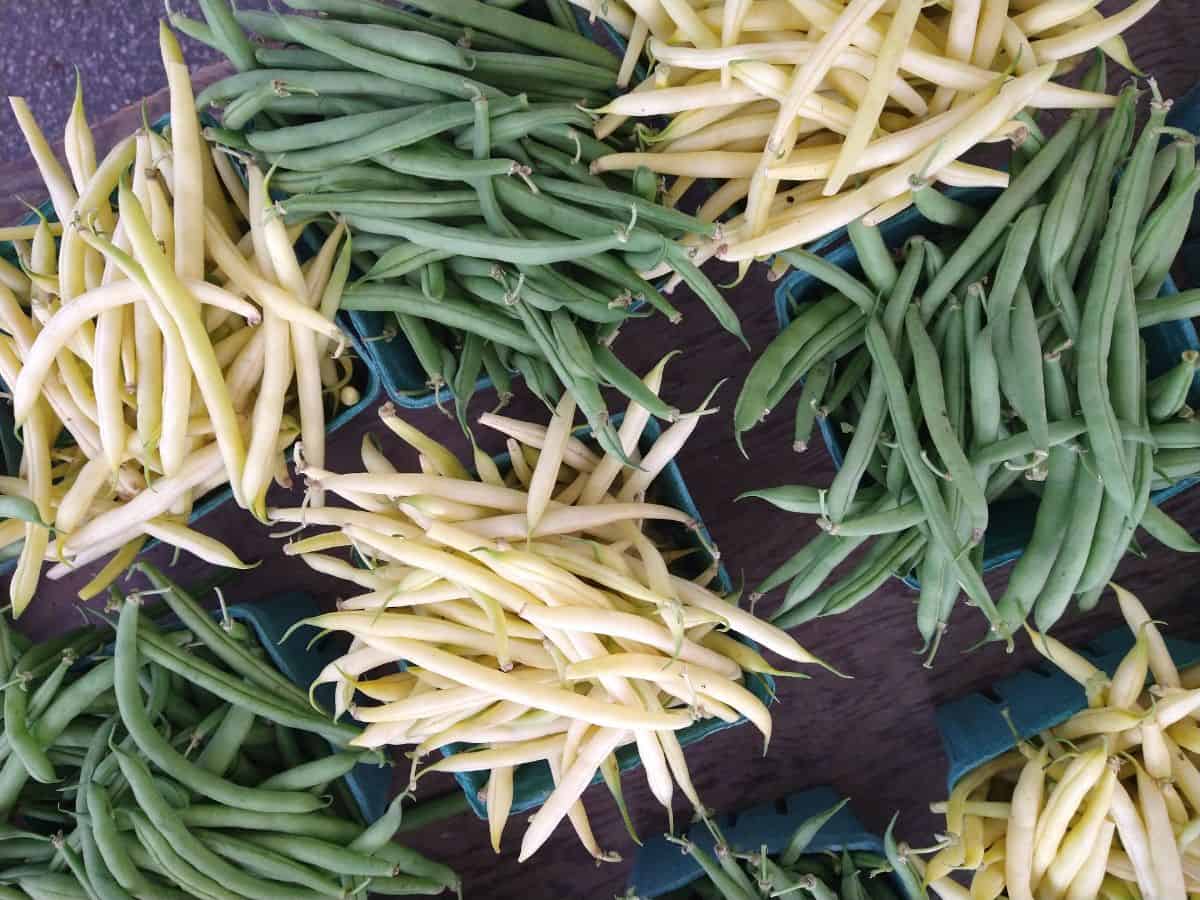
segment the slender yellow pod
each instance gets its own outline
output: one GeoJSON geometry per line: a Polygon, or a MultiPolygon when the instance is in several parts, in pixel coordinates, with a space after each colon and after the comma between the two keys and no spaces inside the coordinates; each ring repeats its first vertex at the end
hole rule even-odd
{"type": "Polygon", "coordinates": [[[522,840],[519,860],[524,861],[539,849],[558,824],[576,803],[598,770],[603,760],[619,746],[628,740],[628,732],[619,726],[614,728],[600,728],[584,743],[572,765],[563,772],[555,789],[532,818],[522,840]]]}
{"type": "Polygon", "coordinates": [[[121,546],[109,561],[78,592],[79,599],[85,602],[97,596],[115,582],[117,578],[124,574],[140,552],[147,540],[146,535],[139,535],[121,546]]]}
{"type": "Polygon", "coordinates": [[[37,166],[42,180],[48,191],[56,216],[60,222],[71,222],[78,195],[69,177],[62,167],[37,123],[24,98],[10,97],[9,102],[15,118],[37,166]]]}
{"type": "Polygon", "coordinates": [[[1144,635],[1147,643],[1148,664],[1157,684],[1163,687],[1181,687],[1180,677],[1161,633],[1137,597],[1117,584],[1112,583],[1122,614],[1128,626],[1133,633],[1140,636],[1144,635]]]}
{"type": "Polygon", "coordinates": [[[121,217],[126,225],[135,257],[143,268],[145,280],[160,300],[177,328],[205,404],[216,427],[216,438],[235,498],[241,507],[247,505],[240,486],[245,460],[245,450],[240,426],[219,365],[199,313],[199,305],[172,268],[155,239],[144,212],[123,180],[119,192],[121,217]]]}
{"type": "Polygon", "coordinates": [[[1093,24],[1086,25],[1062,35],[1033,41],[1028,45],[1038,62],[1062,60],[1090,50],[1117,36],[1135,24],[1157,5],[1158,0],[1138,0],[1118,12],[1093,24]]]}
{"type": "Polygon", "coordinates": [[[499,854],[503,831],[511,810],[513,795],[513,766],[499,766],[492,769],[488,780],[485,798],[491,844],[494,852],[499,854]]]}

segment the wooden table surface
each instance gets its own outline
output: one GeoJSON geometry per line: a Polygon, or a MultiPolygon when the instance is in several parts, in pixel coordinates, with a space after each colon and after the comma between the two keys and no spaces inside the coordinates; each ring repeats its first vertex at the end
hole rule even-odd
{"type": "MultiPolygon", "coordinates": [[[[922,668],[914,625],[914,593],[894,581],[852,612],[805,626],[796,634],[808,648],[855,677],[844,681],[819,672],[810,680],[780,680],[773,739],[764,759],[761,739],[750,726],[724,731],[688,749],[687,756],[699,794],[715,810],[732,811],[809,786],[828,784],[847,797],[866,825],[881,833],[894,811],[900,811],[899,834],[917,846],[927,841],[938,823],[927,804],[945,795],[946,762],[935,726],[935,707],[1029,665],[1036,656],[1025,641],[1010,655],[998,644],[965,653],[983,634],[982,616],[960,604],[933,670],[922,668]]],[[[645,371],[670,345],[687,349],[668,369],[662,393],[681,408],[694,408],[718,377],[731,379],[719,396],[723,413],[705,418],[679,460],[682,473],[735,581],[757,582],[817,532],[813,520],[735,498],[745,490],[783,483],[827,484],[833,474],[829,458],[819,444],[801,456],[791,452],[791,417],[779,412],[747,437],[748,463],[733,445],[729,410],[753,357],[717,327],[693,297],[679,297],[686,321],[668,334],[660,317],[626,329],[616,348],[631,367],[645,371]]],[[[612,897],[621,893],[637,847],[628,838],[604,787],[593,787],[584,796],[599,842],[626,857],[623,863],[595,866],[565,824],[529,864],[516,864],[522,816],[509,823],[501,856],[491,854],[486,825],[467,814],[405,837],[408,843],[458,868],[470,898],[545,900],[612,897]]],[[[198,527],[228,543],[244,559],[261,560],[261,566],[236,578],[225,590],[229,602],[252,601],[289,589],[305,589],[330,605],[350,588],[281,555],[280,544],[232,504],[205,518],[198,527]]],[[[1200,638],[1200,604],[1195,603],[1200,557],[1179,555],[1147,540],[1147,559],[1126,558],[1118,575],[1177,636],[1200,638]]],[[[1187,0],[1165,0],[1127,36],[1136,62],[1157,78],[1166,97],[1181,97],[1200,77],[1200,58],[1191,44],[1194,5],[1187,0]]],[[[58,583],[46,582],[19,626],[41,637],[78,621],[75,592],[89,577],[86,571],[58,583]]],[[[776,332],[771,285],[762,266],[728,294],[757,353],[776,332]]],[[[385,433],[372,411],[364,413],[329,441],[330,468],[357,471],[362,435],[377,433],[397,465],[412,466],[416,461],[385,433]]],[[[30,161],[0,167],[0,222],[16,221],[22,211],[19,201],[40,202],[40,183],[30,161]]],[[[633,819],[643,835],[665,830],[667,818],[636,771],[624,778],[633,819]]],[[[1092,615],[1067,617],[1056,633],[1067,642],[1082,640],[1119,623],[1110,594],[1092,615]]],[[[410,420],[465,454],[467,445],[454,422],[434,408],[411,413],[410,420]]],[[[130,108],[97,127],[98,143],[106,147],[136,124],[138,111],[130,108]]],[[[1169,502],[1165,510],[1200,531],[1200,489],[1169,502]]],[[[205,565],[185,556],[168,572],[183,584],[203,582],[212,575],[205,565]]],[[[544,419],[544,409],[522,392],[511,408],[513,415],[544,419]]],[[[421,799],[455,789],[452,781],[432,776],[421,784],[421,799]]],[[[685,822],[690,810],[677,794],[676,819],[685,822]]],[[[161,94],[150,99],[152,117],[166,108],[161,94]]],[[[170,553],[160,549],[150,555],[159,565],[170,563],[170,553]]],[[[987,578],[995,591],[1007,576],[1004,570],[987,578]]],[[[493,435],[479,435],[485,448],[501,449],[493,435]]],[[[197,82],[210,81],[220,70],[198,71],[197,82]]],[[[478,398],[476,413],[492,402],[491,395],[478,398]]],[[[712,275],[727,282],[728,270],[717,268],[712,275]]]]}

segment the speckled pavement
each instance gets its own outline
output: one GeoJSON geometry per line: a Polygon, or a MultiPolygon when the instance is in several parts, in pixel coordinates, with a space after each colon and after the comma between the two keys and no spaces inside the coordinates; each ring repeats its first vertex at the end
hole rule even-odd
{"type": "MultiPolygon", "coordinates": [[[[0,0],[0,96],[24,96],[51,142],[59,140],[74,97],[74,65],[83,75],[85,105],[89,120],[98,121],[166,85],[158,49],[158,21],[166,15],[163,4],[155,0],[0,0]]],[[[29,155],[6,103],[0,111],[0,161],[12,161],[29,155]]],[[[189,65],[198,66],[219,60],[218,52],[185,38],[181,40],[189,65]]],[[[194,0],[172,0],[171,9],[199,18],[194,0]]],[[[239,8],[266,7],[266,0],[239,0],[239,8]]]]}

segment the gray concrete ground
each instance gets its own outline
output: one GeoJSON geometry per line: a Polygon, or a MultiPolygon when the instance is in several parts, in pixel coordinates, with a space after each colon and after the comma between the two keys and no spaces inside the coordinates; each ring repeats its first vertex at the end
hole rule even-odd
{"type": "MultiPolygon", "coordinates": [[[[74,97],[74,66],[78,67],[83,77],[85,106],[90,120],[99,120],[166,85],[158,50],[158,21],[166,15],[163,4],[156,0],[0,0],[0,96],[24,96],[52,142],[59,139],[74,97]]],[[[29,155],[5,102],[0,113],[0,161],[11,161],[29,155]]],[[[188,63],[197,66],[218,60],[218,52],[185,38],[181,40],[188,63]]],[[[194,17],[200,17],[194,0],[172,0],[171,8],[194,17]]],[[[267,2],[241,2],[239,7],[265,7],[267,2]]]]}

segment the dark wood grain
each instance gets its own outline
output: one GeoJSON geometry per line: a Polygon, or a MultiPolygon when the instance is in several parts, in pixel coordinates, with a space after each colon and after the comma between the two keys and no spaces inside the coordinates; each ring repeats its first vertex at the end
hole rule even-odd
{"type": "MultiPolygon", "coordinates": [[[[717,734],[687,752],[697,787],[710,807],[730,811],[807,786],[827,783],[850,798],[865,823],[879,831],[898,809],[902,834],[914,842],[926,841],[937,824],[927,805],[945,794],[946,763],[934,725],[934,707],[1030,664],[1034,654],[1024,642],[1010,655],[997,644],[966,653],[983,633],[980,614],[963,606],[957,611],[934,669],[922,668],[914,625],[912,591],[894,582],[850,613],[804,627],[798,635],[810,649],[855,677],[848,681],[821,673],[808,681],[780,680],[774,736],[765,759],[758,733],[744,727],[717,734]]],[[[681,470],[735,580],[758,581],[816,532],[812,520],[733,499],[746,490],[784,482],[827,483],[833,474],[829,459],[819,446],[800,456],[791,453],[790,418],[781,412],[748,436],[748,463],[733,445],[728,414],[706,417],[680,459],[681,470]]],[[[503,854],[492,856],[485,825],[466,815],[406,837],[409,843],[457,867],[464,876],[468,897],[528,900],[611,897],[621,892],[635,848],[603,788],[592,788],[585,797],[600,844],[626,855],[625,863],[596,867],[581,849],[569,829],[563,827],[530,863],[518,868],[516,857],[523,817],[510,822],[503,854]]],[[[633,368],[646,369],[671,345],[688,351],[669,367],[663,394],[683,408],[695,407],[717,378],[730,378],[720,397],[727,411],[753,357],[716,327],[695,298],[680,296],[685,322],[670,332],[660,318],[626,330],[617,348],[633,368]]],[[[310,572],[302,563],[280,556],[279,543],[240,511],[228,506],[205,519],[199,527],[229,543],[244,558],[263,560],[259,568],[239,576],[225,590],[230,602],[253,600],[287,589],[307,589],[328,605],[348,590],[344,584],[310,572]]],[[[1182,96],[1200,76],[1200,59],[1191,45],[1195,5],[1187,0],[1166,0],[1127,36],[1136,61],[1159,80],[1164,96],[1182,96]]],[[[1176,635],[1200,636],[1200,605],[1192,599],[1200,576],[1200,557],[1180,556],[1151,543],[1147,559],[1126,559],[1118,575],[1176,635]]],[[[757,352],[776,332],[770,285],[760,267],[729,295],[757,352]]],[[[20,627],[39,636],[59,630],[78,618],[74,593],[87,577],[86,573],[45,585],[20,627]]],[[[37,177],[29,162],[0,167],[0,214],[9,220],[21,213],[15,198],[37,201],[37,177]]],[[[330,440],[331,468],[354,470],[362,435],[381,432],[374,415],[367,412],[330,440]]],[[[644,835],[666,829],[667,819],[637,772],[626,777],[626,793],[635,822],[644,835]]],[[[1074,642],[1118,623],[1108,598],[1091,616],[1070,616],[1059,629],[1062,639],[1074,642]]],[[[412,413],[411,420],[465,454],[466,444],[453,423],[435,409],[412,413]]],[[[1200,491],[1191,491],[1167,505],[1167,510],[1194,529],[1200,529],[1200,491]]],[[[105,146],[136,122],[138,111],[126,110],[98,128],[98,142],[105,146]]],[[[183,583],[200,583],[213,575],[204,565],[184,557],[169,571],[183,583]]],[[[523,394],[514,405],[514,415],[545,418],[535,401],[523,394]]],[[[385,434],[380,437],[398,465],[411,466],[414,459],[385,434]]],[[[451,780],[422,781],[422,797],[454,788],[451,780]]],[[[171,554],[160,548],[151,558],[166,565],[171,554]]],[[[994,589],[1007,577],[1002,571],[988,578],[994,589]]],[[[498,450],[501,442],[481,434],[487,448],[498,450]]],[[[163,109],[161,95],[151,100],[152,113],[163,109]]],[[[684,802],[676,802],[677,819],[688,815],[684,802]]],[[[208,81],[219,73],[205,69],[196,79],[208,81]]],[[[719,269],[711,274],[726,281],[733,272],[719,269]]]]}

